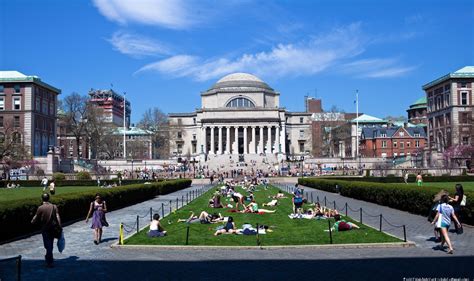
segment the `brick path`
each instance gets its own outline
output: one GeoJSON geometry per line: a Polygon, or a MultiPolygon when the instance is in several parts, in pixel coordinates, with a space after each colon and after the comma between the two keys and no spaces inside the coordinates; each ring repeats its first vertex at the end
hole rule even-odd
{"type": "MultiPolygon", "coordinates": [[[[238,250],[234,249],[206,250],[119,249],[108,247],[117,240],[119,223],[134,224],[137,214],[144,215],[150,207],[159,208],[162,202],[169,202],[201,186],[194,186],[188,189],[163,196],[132,206],[108,213],[107,217],[111,226],[105,229],[103,239],[107,241],[98,246],[94,245],[90,225],[81,221],[65,227],[65,234],[67,241],[66,250],[60,255],[55,249],[56,268],[47,270],[43,265],[44,249],[39,235],[0,246],[0,257],[19,255],[24,255],[22,275],[23,280],[82,280],[89,278],[104,280],[215,280],[220,277],[229,280],[295,280],[299,279],[338,280],[400,280],[404,277],[474,277],[474,245],[472,229],[466,228],[464,235],[451,234],[456,251],[454,257],[431,248],[436,244],[425,240],[432,235],[432,228],[425,218],[374,204],[343,197],[339,195],[306,188],[304,191],[313,192],[313,198],[326,196],[327,202],[335,200],[338,208],[347,202],[352,209],[362,207],[367,213],[377,215],[381,213],[393,224],[407,224],[408,240],[415,242],[417,247],[407,248],[367,249],[288,249],[238,250]]],[[[0,277],[2,281],[9,280],[5,272],[11,269],[0,263],[0,277]]],[[[378,227],[378,218],[370,219],[364,215],[364,223],[378,227]]],[[[388,230],[388,232],[400,237],[396,230],[388,230]]],[[[145,217],[140,225],[145,225],[149,220],[145,217]]],[[[352,214],[357,221],[359,214],[352,214]]],[[[88,210],[81,210],[85,215],[88,210]]]]}

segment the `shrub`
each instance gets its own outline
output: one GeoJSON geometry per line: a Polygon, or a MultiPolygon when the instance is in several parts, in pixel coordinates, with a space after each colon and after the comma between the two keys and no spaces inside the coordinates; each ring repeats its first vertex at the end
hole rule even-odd
{"type": "Polygon", "coordinates": [[[66,179],[65,174],[58,172],[57,173],[53,173],[53,177],[52,178],[56,181],[64,181],[66,179]]]}
{"type": "MultiPolygon", "coordinates": [[[[150,184],[136,184],[100,190],[101,195],[107,202],[107,206],[109,210],[114,210],[145,201],[161,194],[166,194],[189,187],[192,181],[186,178],[181,180],[174,180],[157,182],[150,184]]],[[[0,242],[37,231],[40,227],[29,224],[36,211],[37,207],[41,204],[40,197],[37,199],[25,199],[10,201],[0,205],[0,242]]],[[[90,202],[94,200],[96,191],[86,191],[78,193],[70,193],[59,195],[52,197],[52,202],[58,206],[62,221],[64,223],[84,218],[86,214],[90,202]]]]}
{"type": "Polygon", "coordinates": [[[89,172],[85,171],[81,171],[76,174],[76,179],[79,180],[91,180],[92,178],[89,172]]]}
{"type": "MultiPolygon", "coordinates": [[[[375,182],[370,182],[339,180],[334,180],[310,178],[305,178],[297,180],[301,184],[310,187],[330,192],[336,192],[336,185],[338,185],[341,195],[386,206],[416,214],[427,216],[433,203],[434,195],[439,192],[442,188],[431,187],[429,188],[422,188],[414,186],[408,186],[404,184],[390,183],[383,184],[375,182]]],[[[474,192],[470,191],[464,191],[468,199],[466,207],[464,207],[462,216],[465,223],[474,224],[474,218],[471,211],[474,210],[474,201],[468,198],[474,198],[474,192]]],[[[447,190],[454,195],[454,187],[447,190]]]]}

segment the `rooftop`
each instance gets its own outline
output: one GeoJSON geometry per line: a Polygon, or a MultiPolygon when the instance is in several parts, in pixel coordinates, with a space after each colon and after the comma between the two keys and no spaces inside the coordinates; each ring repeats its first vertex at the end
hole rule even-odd
{"type": "Polygon", "coordinates": [[[201,94],[206,95],[214,94],[218,92],[230,92],[234,93],[247,92],[264,92],[274,94],[278,94],[267,84],[259,78],[251,74],[245,73],[234,73],[227,75],[220,79],[207,91],[201,94]]]}
{"type": "Polygon", "coordinates": [[[61,93],[61,90],[50,85],[42,81],[41,80],[38,76],[28,76],[18,71],[0,71],[0,82],[30,82],[35,83],[51,90],[57,93],[61,93]]]}
{"type": "Polygon", "coordinates": [[[377,123],[386,124],[387,122],[387,121],[367,114],[363,114],[358,117],[351,120],[352,123],[357,123],[355,122],[364,123],[377,123]]]}
{"type": "MultiPolygon", "coordinates": [[[[129,127],[126,131],[125,129],[125,135],[149,135],[153,134],[153,132],[136,127],[129,127]]],[[[122,135],[124,134],[124,129],[121,127],[117,128],[113,134],[122,135]]]]}
{"type": "Polygon", "coordinates": [[[245,73],[234,73],[225,76],[216,82],[217,83],[235,81],[246,81],[263,82],[261,79],[251,74],[245,73]]]}
{"type": "Polygon", "coordinates": [[[425,90],[445,81],[452,78],[474,78],[474,66],[466,66],[456,71],[445,75],[426,84],[422,86],[422,89],[425,90]]]}

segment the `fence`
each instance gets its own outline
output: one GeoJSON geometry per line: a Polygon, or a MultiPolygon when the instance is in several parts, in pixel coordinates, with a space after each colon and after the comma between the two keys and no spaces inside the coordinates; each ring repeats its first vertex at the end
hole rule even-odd
{"type": "Polygon", "coordinates": [[[21,279],[21,272],[22,256],[20,255],[18,256],[12,257],[10,258],[0,259],[0,280],[3,281],[15,280],[20,281],[21,279]],[[12,263],[16,264],[13,267],[12,263]],[[12,270],[7,270],[7,269],[11,269],[12,270]]]}
{"type": "MultiPolygon", "coordinates": [[[[315,202],[312,191],[308,197],[308,192],[304,192],[304,195],[307,200],[312,203],[317,203],[321,205],[323,204],[325,207],[330,208],[339,212],[343,212],[347,217],[350,210],[354,214],[359,214],[359,221],[362,225],[364,216],[372,218],[379,217],[379,225],[378,229],[381,233],[383,231],[387,232],[396,229],[403,229],[403,238],[404,242],[407,242],[406,225],[396,225],[391,223],[381,214],[370,214],[363,210],[363,208],[354,209],[349,206],[347,202],[345,202],[343,208],[338,208],[336,200],[330,201],[328,203],[327,197],[320,198],[317,194],[315,202]],[[393,228],[385,229],[383,227],[383,223],[384,223],[393,228]]],[[[289,193],[293,193],[293,187],[289,186],[275,185],[285,191],[289,193]]],[[[331,223],[328,219],[329,235],[331,245],[332,243],[332,236],[331,223]]]]}
{"type": "MultiPolygon", "coordinates": [[[[151,207],[141,215],[137,214],[135,222],[132,224],[126,224],[122,222],[120,223],[119,236],[119,244],[123,246],[124,235],[128,235],[134,232],[139,233],[140,229],[140,220],[147,218],[151,221],[153,220],[153,214],[156,213],[161,214],[161,218],[163,218],[167,215],[179,209],[188,204],[205,193],[214,186],[212,185],[206,185],[202,187],[197,189],[187,191],[185,195],[181,195],[181,198],[177,197],[176,200],[170,200],[166,203],[162,202],[160,207],[157,210],[151,207]]],[[[188,243],[189,229],[189,225],[188,225],[186,241],[186,246],[188,243]]]]}

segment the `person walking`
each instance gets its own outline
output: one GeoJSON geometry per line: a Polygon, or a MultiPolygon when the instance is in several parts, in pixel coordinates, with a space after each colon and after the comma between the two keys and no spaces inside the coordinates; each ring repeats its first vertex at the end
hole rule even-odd
{"type": "MultiPolygon", "coordinates": [[[[39,223],[41,226],[41,230],[43,241],[44,247],[46,250],[45,261],[48,268],[54,267],[53,261],[54,263],[53,254],[54,238],[58,238],[58,230],[62,230],[61,225],[61,221],[57,206],[49,202],[50,198],[49,194],[45,193],[42,196],[42,205],[38,207],[37,211],[31,222],[33,224],[39,223]]],[[[60,237],[60,231],[59,234],[60,237]]]]}
{"type": "Polygon", "coordinates": [[[408,183],[409,174],[408,171],[405,171],[404,178],[404,179],[405,184],[409,184],[408,183]]]}
{"type": "Polygon", "coordinates": [[[437,223],[437,227],[439,227],[441,232],[441,248],[443,248],[445,243],[448,245],[449,249],[447,253],[452,255],[454,252],[449,236],[448,231],[451,221],[451,217],[460,228],[460,223],[456,215],[452,206],[448,204],[449,200],[449,196],[445,194],[441,198],[441,203],[438,207],[437,211],[438,211],[432,223],[433,224],[437,223]]]}
{"type": "Polygon", "coordinates": [[[421,187],[423,183],[423,179],[421,174],[419,172],[416,177],[417,186],[421,187]]]}
{"type": "Polygon", "coordinates": [[[48,186],[48,180],[46,176],[42,179],[41,184],[43,188],[43,191],[47,191],[46,190],[48,186]]]}
{"type": "MultiPolygon", "coordinates": [[[[453,207],[455,213],[459,221],[461,222],[461,209],[463,200],[465,195],[464,194],[463,186],[460,184],[456,184],[455,187],[456,192],[454,198],[453,197],[449,197],[449,202],[453,207]]],[[[462,233],[462,226],[460,229],[457,224],[455,224],[455,228],[457,233],[460,234],[462,233]]]]}
{"type": "Polygon", "coordinates": [[[51,195],[54,195],[55,193],[55,181],[54,179],[50,182],[49,187],[49,191],[51,195]]]}
{"type": "Polygon", "coordinates": [[[107,211],[106,202],[102,200],[100,194],[96,194],[95,201],[90,203],[90,208],[86,217],[85,223],[87,223],[92,213],[92,223],[91,228],[94,229],[94,244],[98,245],[101,241],[102,235],[102,229],[104,226],[108,227],[109,225],[106,219],[105,214],[107,211]]]}

